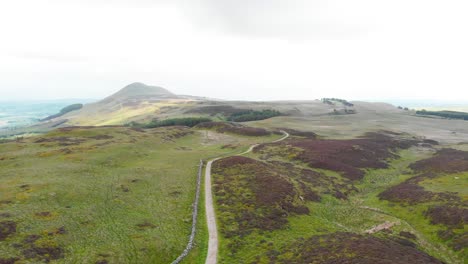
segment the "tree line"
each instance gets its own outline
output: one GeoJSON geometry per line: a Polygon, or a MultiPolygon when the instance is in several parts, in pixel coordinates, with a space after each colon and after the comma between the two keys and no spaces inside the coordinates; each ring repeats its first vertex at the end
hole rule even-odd
{"type": "Polygon", "coordinates": [[[468,120],[468,113],[464,112],[450,111],[429,111],[422,109],[424,110],[416,111],[416,114],[423,115],[430,115],[442,117],[447,118],[457,119],[468,120]]]}
{"type": "Polygon", "coordinates": [[[228,121],[239,122],[245,122],[249,121],[262,120],[278,116],[282,115],[280,114],[282,113],[276,110],[267,109],[265,110],[258,111],[254,110],[250,110],[238,112],[232,114],[228,117],[228,121]]]}
{"type": "Polygon", "coordinates": [[[184,118],[174,118],[162,120],[154,120],[148,123],[144,124],[133,122],[127,124],[128,126],[142,128],[153,128],[171,126],[184,126],[193,127],[201,123],[213,121],[209,118],[201,117],[186,117],[184,118]]]}
{"type": "Polygon", "coordinates": [[[322,102],[330,105],[334,105],[333,101],[342,103],[345,106],[352,107],[355,105],[351,103],[346,100],[337,98],[322,98],[321,100],[322,102]]]}

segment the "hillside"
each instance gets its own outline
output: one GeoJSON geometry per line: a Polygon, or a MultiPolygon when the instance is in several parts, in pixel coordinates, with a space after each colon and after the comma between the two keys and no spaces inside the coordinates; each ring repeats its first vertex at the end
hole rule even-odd
{"type": "MultiPolygon", "coordinates": [[[[61,116],[59,119],[67,121],[60,126],[73,125],[122,125],[136,119],[142,119],[160,112],[162,108],[167,107],[181,103],[187,102],[190,100],[178,98],[178,96],[163,88],[154,86],[150,86],[137,82],[126,86],[114,94],[103,99],[95,103],[85,105],[81,110],[61,116]]],[[[58,122],[56,118],[53,122],[58,122]]]]}
{"type": "Polygon", "coordinates": [[[56,115],[44,122],[36,125],[36,131],[46,131],[51,128],[78,125],[84,126],[91,125],[123,125],[132,122],[148,122],[154,119],[164,119],[178,117],[189,117],[196,116],[211,117],[215,119],[227,119],[231,115],[239,112],[271,110],[276,110],[286,115],[297,116],[309,116],[326,115],[334,112],[346,114],[345,109],[354,109],[339,102],[331,104],[325,104],[318,100],[308,101],[287,101],[265,102],[231,101],[225,101],[195,96],[177,95],[164,88],[136,82],[128,85],[117,92],[97,102],[84,105],[82,109],[65,114],[56,115]]]}

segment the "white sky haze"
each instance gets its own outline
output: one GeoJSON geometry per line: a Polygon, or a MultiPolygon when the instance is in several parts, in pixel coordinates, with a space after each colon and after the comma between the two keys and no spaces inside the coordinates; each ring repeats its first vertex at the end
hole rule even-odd
{"type": "Polygon", "coordinates": [[[324,97],[340,97],[348,99],[399,99],[468,100],[468,1],[464,0],[354,0],[235,0],[119,0],[69,0],[65,1],[25,0],[0,0],[0,100],[19,100],[73,98],[102,98],[133,82],[162,86],[176,93],[229,99],[266,100],[293,99],[314,99],[324,97]]]}

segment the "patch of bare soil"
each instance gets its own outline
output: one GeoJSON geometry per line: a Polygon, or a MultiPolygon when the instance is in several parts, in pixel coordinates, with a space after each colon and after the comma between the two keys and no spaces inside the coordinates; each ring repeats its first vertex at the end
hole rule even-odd
{"type": "Polygon", "coordinates": [[[280,252],[276,251],[270,251],[268,255],[270,263],[312,263],[335,264],[339,263],[346,264],[406,264],[410,263],[415,264],[442,264],[442,262],[417,249],[412,242],[403,239],[399,240],[394,240],[382,238],[378,238],[370,235],[361,235],[350,233],[341,232],[326,235],[316,236],[306,239],[301,239],[290,245],[284,250],[280,252]]]}
{"type": "Polygon", "coordinates": [[[384,223],[383,223],[365,231],[365,233],[370,234],[371,234],[382,231],[383,230],[390,230],[393,226],[397,224],[398,223],[390,222],[386,222],[384,223]]]}

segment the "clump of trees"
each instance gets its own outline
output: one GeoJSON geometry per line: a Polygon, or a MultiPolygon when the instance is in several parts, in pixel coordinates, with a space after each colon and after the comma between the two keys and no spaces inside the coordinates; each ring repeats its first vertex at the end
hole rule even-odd
{"type": "Polygon", "coordinates": [[[176,118],[161,120],[154,120],[146,124],[142,124],[135,122],[129,123],[128,126],[140,128],[153,128],[169,126],[184,126],[193,127],[201,123],[207,122],[211,122],[212,120],[208,118],[200,117],[188,117],[184,118],[176,118]]]}
{"type": "Polygon", "coordinates": [[[282,115],[280,114],[282,113],[276,110],[267,109],[265,110],[258,111],[252,110],[250,110],[238,112],[232,114],[228,117],[228,121],[239,122],[253,121],[258,120],[262,120],[282,115]]]}
{"type": "Polygon", "coordinates": [[[354,105],[346,100],[337,98],[322,98],[321,100],[322,102],[330,105],[334,105],[333,101],[334,102],[339,102],[343,104],[344,106],[353,107],[354,105]]]}
{"type": "Polygon", "coordinates": [[[464,112],[450,111],[427,111],[423,109],[424,110],[418,111],[416,111],[416,114],[423,115],[430,115],[442,117],[447,118],[457,119],[468,120],[468,113],[464,112]]]}
{"type": "Polygon", "coordinates": [[[83,106],[83,104],[74,104],[67,106],[60,110],[60,112],[54,115],[49,116],[39,121],[47,121],[64,115],[70,112],[78,110],[82,108],[83,106]]]}

